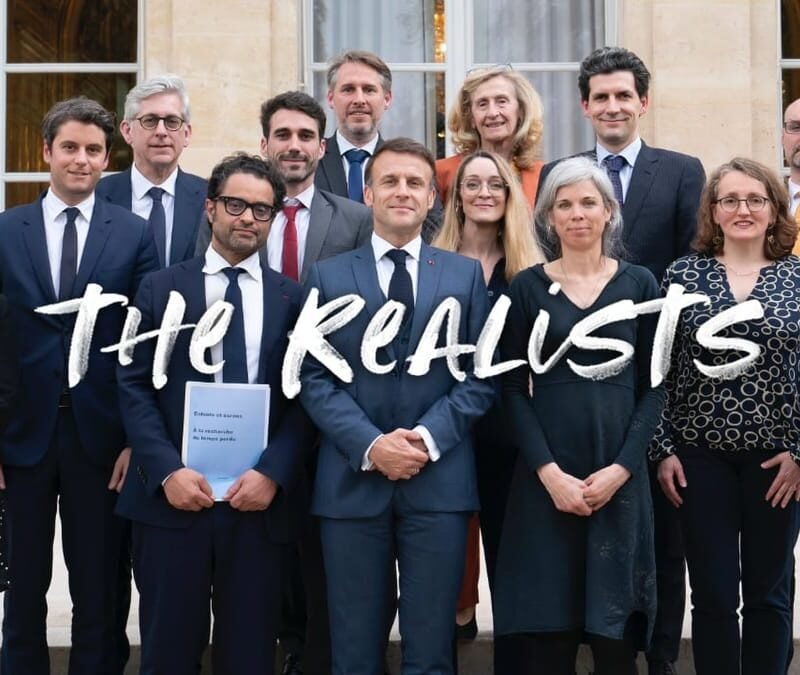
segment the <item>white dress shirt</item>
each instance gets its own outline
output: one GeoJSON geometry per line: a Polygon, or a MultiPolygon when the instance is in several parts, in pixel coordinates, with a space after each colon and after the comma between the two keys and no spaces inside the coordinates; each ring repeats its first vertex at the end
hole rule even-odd
{"type": "MultiPolygon", "coordinates": [[[[48,189],[42,204],[46,243],[52,281],[56,297],[60,294],[60,273],[64,231],[68,216],[63,211],[69,206],[55,195],[52,189],[48,189]]],[[[77,237],[77,264],[79,269],[89,229],[95,201],[95,195],[93,191],[89,198],[74,206],[80,210],[75,222],[77,237]]]]}
{"type": "Polygon", "coordinates": [[[349,177],[349,162],[344,154],[351,149],[361,149],[369,152],[369,157],[361,164],[362,174],[362,185],[366,185],[365,174],[367,163],[375,152],[378,141],[378,134],[376,133],[372,140],[362,146],[355,146],[342,135],[337,128],[336,134],[336,138],[340,153],[346,179],[349,177]]]}
{"type": "MultiPolygon", "coordinates": [[[[297,236],[298,264],[298,273],[302,273],[306,243],[310,224],[310,210],[315,191],[313,182],[308,188],[294,197],[303,206],[296,212],[295,221],[297,236]]],[[[278,210],[271,225],[267,240],[267,255],[269,267],[278,273],[283,273],[282,265],[284,233],[287,222],[286,216],[282,210],[278,210]]]]}
{"type": "Polygon", "coordinates": [[[147,192],[153,187],[158,187],[164,190],[162,197],[162,202],[165,214],[165,259],[168,267],[170,263],[172,233],[174,220],[174,213],[176,182],[178,171],[177,167],[161,185],[155,185],[138,170],[134,164],[131,168],[132,200],[132,212],[148,221],[152,207],[152,198],[147,192]]]}
{"type": "MultiPolygon", "coordinates": [[[[238,276],[238,281],[241,292],[244,317],[244,325],[247,359],[248,382],[252,384],[257,381],[263,322],[263,306],[262,271],[257,251],[235,266],[246,271],[238,276]]],[[[206,251],[203,272],[205,276],[205,295],[207,308],[218,300],[224,300],[229,281],[222,270],[232,266],[214,249],[212,243],[206,251]]],[[[210,348],[213,362],[218,363],[223,360],[223,341],[221,340],[210,348]]],[[[222,369],[214,374],[215,382],[223,382],[222,369]]]]}
{"type": "Polygon", "coordinates": [[[627,199],[628,188],[630,184],[634,166],[642,146],[642,142],[639,136],[634,141],[624,148],[621,152],[615,153],[610,152],[598,142],[596,146],[597,161],[600,166],[604,166],[602,161],[608,156],[615,155],[624,157],[627,163],[620,171],[620,178],[623,194],[623,200],[627,199]]]}
{"type": "MultiPolygon", "coordinates": [[[[371,242],[375,259],[379,285],[384,296],[388,298],[389,285],[395,266],[393,261],[384,254],[397,247],[373,232],[371,242]]],[[[411,278],[414,297],[416,303],[419,263],[422,240],[420,235],[402,247],[407,253],[405,261],[407,270],[411,278]]],[[[435,462],[439,459],[441,454],[436,443],[429,430],[422,425],[416,425],[413,430],[421,435],[427,448],[430,459],[435,462]]],[[[384,434],[380,434],[372,442],[364,454],[361,466],[362,470],[370,470],[375,467],[369,458],[369,454],[373,446],[384,434]]]]}

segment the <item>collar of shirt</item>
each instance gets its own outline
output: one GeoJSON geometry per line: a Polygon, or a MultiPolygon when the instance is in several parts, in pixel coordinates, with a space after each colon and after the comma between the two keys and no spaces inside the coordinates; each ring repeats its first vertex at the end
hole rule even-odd
{"type": "Polygon", "coordinates": [[[355,146],[343,136],[337,128],[336,134],[336,138],[340,153],[345,161],[344,153],[351,149],[362,149],[368,151],[371,157],[374,153],[378,142],[379,136],[377,133],[369,142],[361,146],[355,146]]]}
{"type": "MultiPolygon", "coordinates": [[[[62,214],[63,210],[69,207],[49,188],[43,200],[43,214],[45,223],[55,223],[58,216],[62,214]]],[[[90,224],[95,202],[95,194],[93,191],[88,198],[74,206],[79,209],[80,215],[86,224],[90,224]]],[[[62,224],[67,222],[65,216],[62,224]]]]}
{"type": "Polygon", "coordinates": [[[134,164],[131,168],[131,173],[132,195],[135,200],[140,200],[144,199],[151,187],[158,187],[162,189],[170,196],[174,198],[178,171],[177,166],[167,179],[159,185],[155,185],[140,172],[134,164]]]}
{"type": "Polygon", "coordinates": [[[635,167],[635,163],[642,146],[642,142],[640,137],[638,137],[621,151],[617,153],[611,153],[597,141],[596,147],[597,161],[601,165],[606,156],[617,155],[625,158],[629,168],[635,167]]]}
{"type": "Polygon", "coordinates": [[[790,197],[789,204],[789,215],[793,216],[798,208],[798,204],[800,201],[800,185],[796,184],[790,179],[787,185],[790,197]]]}
{"type": "Polygon", "coordinates": [[[237,267],[245,270],[250,277],[260,282],[262,278],[262,271],[258,252],[256,251],[247,258],[235,265],[232,265],[213,248],[212,243],[205,252],[205,264],[203,268],[203,273],[210,275],[219,274],[224,269],[230,267],[237,267]]]}
{"type": "MultiPolygon", "coordinates": [[[[379,284],[384,295],[388,297],[388,290],[392,274],[394,273],[394,262],[386,256],[386,252],[397,247],[373,232],[371,239],[371,244],[375,260],[379,284]]],[[[414,295],[416,299],[417,291],[418,271],[422,241],[419,235],[400,248],[408,253],[406,260],[406,268],[411,278],[414,295]]]]}
{"type": "Polygon", "coordinates": [[[303,191],[297,195],[293,197],[287,197],[285,201],[288,201],[288,199],[294,199],[298,201],[304,208],[310,210],[312,201],[315,193],[315,186],[313,181],[310,186],[303,191]]]}

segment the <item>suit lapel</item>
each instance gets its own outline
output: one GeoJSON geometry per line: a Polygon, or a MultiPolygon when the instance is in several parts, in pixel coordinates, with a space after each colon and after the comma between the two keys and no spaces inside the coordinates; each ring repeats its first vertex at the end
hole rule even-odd
{"type": "Polygon", "coordinates": [[[288,301],[287,297],[283,290],[286,281],[278,275],[272,274],[267,266],[262,265],[263,317],[262,321],[261,342],[257,383],[268,383],[266,379],[272,359],[279,351],[276,346],[282,338],[281,330],[284,325],[284,317],[288,301]]]}
{"type": "Polygon", "coordinates": [[[34,273],[43,293],[49,304],[57,302],[57,298],[52,280],[45,233],[42,206],[42,198],[28,206],[23,218],[23,237],[28,254],[31,261],[34,273]]]}
{"type": "Polygon", "coordinates": [[[633,170],[624,205],[622,209],[623,223],[623,238],[627,240],[647,196],[651,189],[657,170],[658,157],[643,142],[633,170]]]}
{"type": "Polygon", "coordinates": [[[170,253],[171,261],[167,261],[167,266],[172,261],[181,260],[182,252],[194,249],[193,234],[196,238],[197,220],[194,213],[188,207],[196,198],[197,190],[190,188],[181,169],[179,167],[176,181],[170,253]]]}
{"type": "Polygon", "coordinates": [[[131,170],[130,168],[116,175],[112,185],[113,189],[107,194],[107,198],[110,202],[132,211],[132,193],[131,170]]]}
{"type": "Polygon", "coordinates": [[[315,189],[310,208],[309,223],[304,254],[303,265],[301,272],[301,282],[306,278],[311,265],[319,259],[323,244],[328,234],[333,214],[333,208],[329,201],[321,194],[319,189],[315,189]]]}
{"type": "Polygon", "coordinates": [[[320,163],[320,167],[325,174],[327,179],[330,191],[339,195],[347,196],[347,183],[340,151],[336,138],[336,134],[333,135],[327,139],[325,155],[320,163]]]}
{"type": "Polygon", "coordinates": [[[82,296],[106,244],[112,229],[111,219],[106,210],[105,204],[100,200],[96,199],[83,252],[81,258],[73,291],[75,297],[82,296]]]}
{"type": "Polygon", "coordinates": [[[441,266],[438,251],[423,242],[420,252],[417,281],[417,292],[409,342],[410,345],[416,345],[434,309],[433,304],[437,296],[438,285],[441,275],[441,266]]]}
{"type": "MultiPolygon", "coordinates": [[[[173,276],[174,290],[181,294],[186,304],[184,323],[197,323],[206,310],[205,285],[204,275],[202,271],[205,261],[205,256],[199,256],[176,266],[173,276]]],[[[193,379],[199,381],[213,381],[213,376],[194,371],[193,379]]]]}

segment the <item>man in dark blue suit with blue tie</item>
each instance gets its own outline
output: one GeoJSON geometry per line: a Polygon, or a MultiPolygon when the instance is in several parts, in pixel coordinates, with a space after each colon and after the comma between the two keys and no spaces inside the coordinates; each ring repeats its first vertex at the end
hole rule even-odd
{"type": "MultiPolygon", "coordinates": [[[[160,390],[153,387],[154,341],[137,346],[132,365],[120,368],[120,394],[125,425],[133,448],[130,476],[119,499],[118,512],[133,520],[134,573],[140,593],[141,675],[196,675],[210,629],[209,598],[214,616],[212,663],[215,674],[272,674],[280,602],[281,570],[284,553],[307,502],[294,486],[316,431],[297,402],[289,403],[280,390],[281,368],[289,333],[300,310],[301,286],[260,262],[258,251],[264,245],[273,218],[282,203],[285,189],[276,167],[258,157],[241,154],[226,158],[211,171],[206,209],[213,236],[206,254],[147,276],[134,303],[142,312],[140,332],[159,328],[173,293],[178,292],[186,303],[182,324],[195,324],[217,300],[224,300],[234,306],[231,322],[223,339],[210,347],[210,362],[225,365],[213,375],[198,372],[190,359],[191,332],[180,331],[166,369],[167,382],[160,390]],[[214,495],[206,475],[184,465],[181,454],[186,383],[190,381],[270,384],[269,440],[265,448],[258,446],[256,463],[237,477],[224,495],[214,495]]],[[[252,450],[231,445],[226,451],[252,450]]]]}
{"type": "Polygon", "coordinates": [[[68,358],[71,338],[76,315],[36,313],[37,308],[83,296],[89,283],[100,284],[104,291],[132,298],[143,275],[157,268],[156,250],[145,221],[126,210],[97,198],[94,189],[107,164],[114,127],[113,114],[85,97],[56,103],[43,120],[44,159],[50,166],[50,187],[38,201],[0,214],[0,285],[8,300],[20,363],[20,393],[11,423],[0,438],[0,452],[7,488],[12,588],[6,593],[1,670],[6,675],[49,675],[45,595],[51,578],[56,505],[61,516],[62,542],[73,606],[72,638],[69,668],[70,675],[122,673],[119,655],[127,650],[125,639],[116,628],[118,570],[123,521],[113,515],[118,491],[124,480],[130,455],[123,430],[117,394],[115,354],[100,352],[101,347],[118,342],[126,314],[119,303],[101,309],[94,326],[85,376],[76,386],[68,386],[68,358]]]}
{"type": "Polygon", "coordinates": [[[403,648],[403,674],[452,673],[453,622],[463,569],[467,520],[478,507],[474,458],[469,433],[470,425],[488,409],[494,396],[491,383],[477,379],[465,361],[466,379],[457,382],[442,359],[433,360],[430,371],[422,376],[409,375],[405,361],[437,306],[446,298],[456,298],[462,310],[458,342],[475,344],[488,312],[488,298],[478,262],[425,245],[419,233],[435,195],[433,158],[424,145],[399,137],[385,142],[375,153],[366,172],[365,203],[373,208],[374,235],[368,245],[315,264],[305,286],[319,291],[319,303],[355,292],[367,305],[352,321],[328,336],[329,342],[349,363],[355,372],[350,383],[341,381],[313,358],[306,358],[301,375],[301,402],[320,430],[322,437],[311,510],[321,517],[321,532],[327,581],[334,674],[383,674],[386,620],[392,602],[385,592],[396,560],[399,566],[399,617],[403,648]],[[377,355],[379,363],[395,362],[390,372],[378,376],[361,364],[361,341],[370,319],[389,298],[403,304],[406,310],[397,338],[377,355]]]}
{"type": "Polygon", "coordinates": [[[189,97],[182,79],[175,75],[168,74],[150,78],[131,89],[126,98],[124,118],[120,125],[122,135],[133,151],[133,164],[128,170],[103,178],[97,188],[97,194],[110,202],[130,210],[148,220],[153,231],[161,268],[193,257],[198,228],[204,209],[207,184],[203,178],[183,171],[178,166],[180,155],[190,142],[192,129],[189,97]]]}

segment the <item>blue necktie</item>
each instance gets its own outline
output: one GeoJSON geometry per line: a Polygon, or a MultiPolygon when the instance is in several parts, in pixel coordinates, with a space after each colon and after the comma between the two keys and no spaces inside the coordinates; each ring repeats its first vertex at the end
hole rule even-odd
{"type": "Polygon", "coordinates": [[[77,242],[76,219],[80,210],[74,206],[64,209],[67,219],[63,233],[61,263],[59,273],[59,300],[71,299],[77,272],[77,242]]]}
{"type": "Polygon", "coordinates": [[[228,267],[221,270],[228,279],[228,286],[225,293],[224,300],[233,306],[233,312],[231,320],[223,340],[223,381],[227,383],[248,383],[247,358],[243,314],[242,296],[238,280],[239,274],[245,272],[245,269],[228,267]]]}
{"type": "Polygon", "coordinates": [[[359,149],[351,149],[343,153],[349,163],[348,180],[348,195],[351,200],[357,201],[363,203],[363,178],[362,163],[371,155],[367,151],[359,149]]]}
{"type": "Polygon", "coordinates": [[[624,168],[627,163],[626,159],[621,156],[608,155],[602,160],[613,187],[615,196],[621,208],[624,202],[623,195],[623,190],[620,175],[620,171],[624,168]]]}
{"type": "Polygon", "coordinates": [[[150,215],[148,221],[152,230],[159,258],[160,267],[163,268],[169,264],[166,258],[166,216],[162,200],[164,189],[157,187],[152,187],[147,191],[152,200],[152,205],[150,215]]]}
{"type": "Polygon", "coordinates": [[[403,303],[406,307],[406,312],[404,316],[404,322],[407,320],[414,307],[414,302],[413,287],[411,277],[406,267],[405,261],[408,254],[405,250],[399,249],[391,249],[384,254],[394,262],[394,270],[389,284],[388,293],[388,298],[403,303]]]}

